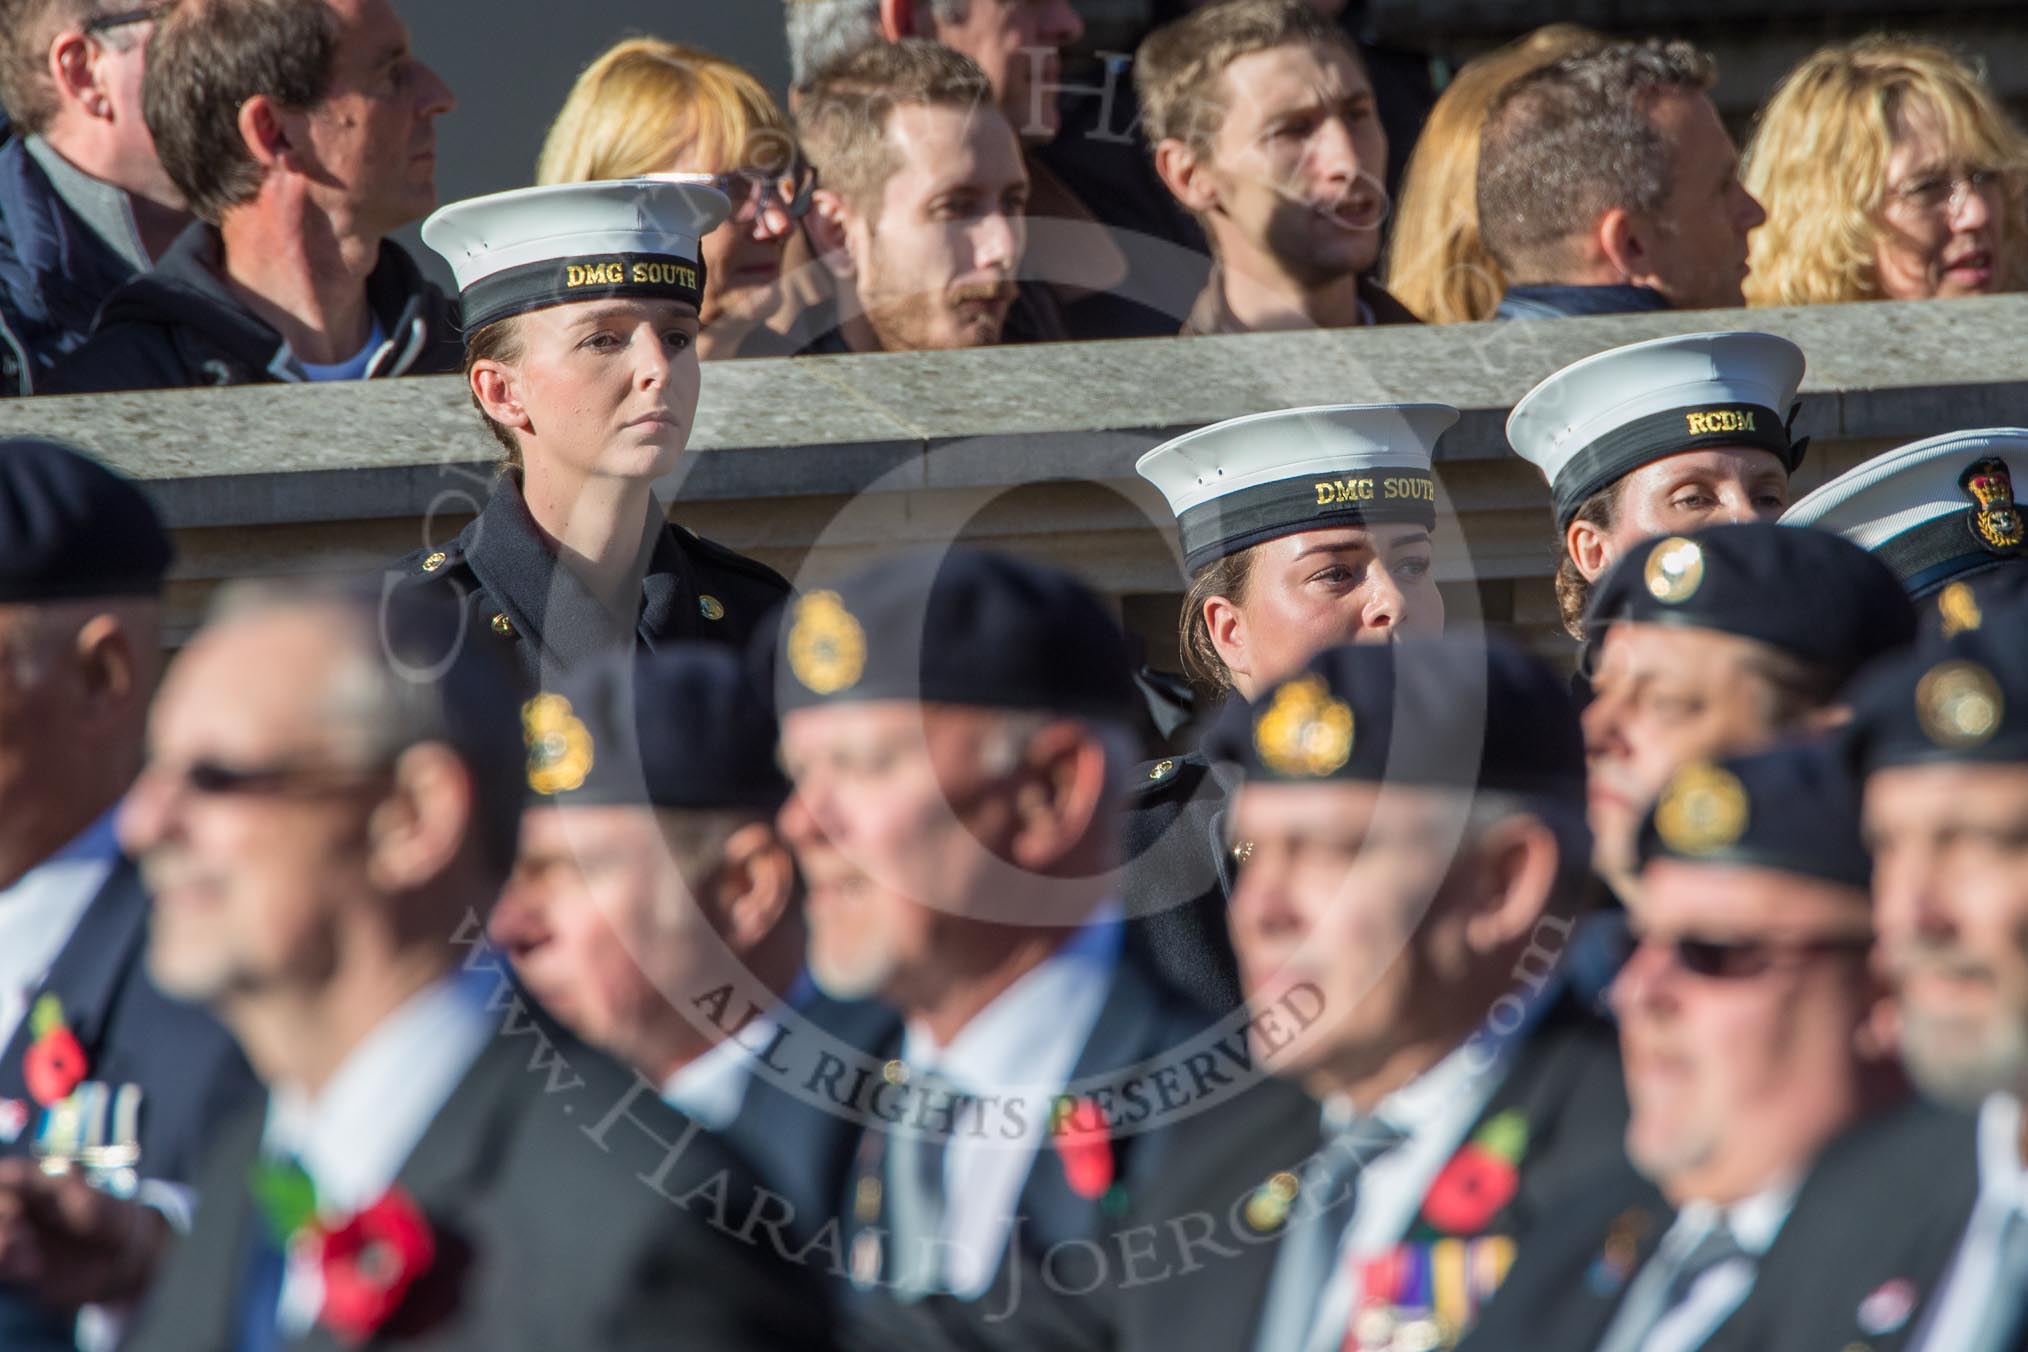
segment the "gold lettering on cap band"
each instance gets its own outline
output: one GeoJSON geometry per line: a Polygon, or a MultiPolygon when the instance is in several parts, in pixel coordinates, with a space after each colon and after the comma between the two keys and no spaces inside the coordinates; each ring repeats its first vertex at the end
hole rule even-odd
{"type": "Polygon", "coordinates": [[[684,265],[665,263],[636,262],[632,267],[631,281],[636,284],[671,285],[697,290],[699,284],[695,269],[684,265]]]}
{"type": "Polygon", "coordinates": [[[1689,435],[1726,434],[1757,431],[1754,413],[1728,410],[1685,413],[1689,435]]]}
{"type": "Polygon", "coordinates": [[[568,288],[595,285],[619,285],[625,281],[625,265],[617,260],[604,263],[567,265],[566,274],[566,284],[568,288]]]}
{"type": "Polygon", "coordinates": [[[1376,481],[1370,476],[1359,478],[1316,482],[1315,487],[1317,495],[1316,506],[1322,507],[1348,503],[1374,501],[1376,496],[1376,481]]]}

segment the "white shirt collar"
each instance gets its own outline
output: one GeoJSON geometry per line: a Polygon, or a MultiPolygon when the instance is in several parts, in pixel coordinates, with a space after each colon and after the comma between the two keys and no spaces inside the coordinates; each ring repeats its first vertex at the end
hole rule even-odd
{"type": "Polygon", "coordinates": [[[341,1218],[375,1202],[389,1189],[428,1128],[495,1030],[485,1003],[498,982],[492,973],[464,973],[444,978],[415,995],[372,1030],[313,1099],[295,1086],[277,1083],[271,1091],[262,1151],[273,1158],[293,1154],[313,1180],[321,1213],[341,1218]]]}
{"type": "Polygon", "coordinates": [[[780,1009],[800,1010],[816,991],[806,969],[800,972],[777,1008],[756,1016],[732,1034],[720,1038],[708,1051],[681,1066],[663,1082],[661,1098],[710,1130],[723,1130],[733,1123],[742,1105],[753,1060],[770,1046],[779,1025],[780,1009]]]}
{"type": "Polygon", "coordinates": [[[1095,1024],[1121,944],[1120,907],[1108,901],[1041,963],[1018,979],[967,1023],[947,1046],[939,1047],[925,1026],[911,1020],[904,1037],[903,1061],[911,1067],[931,1068],[959,1087],[981,1095],[1010,1087],[1033,1086],[1052,1094],[1067,1078],[1095,1024]]]}
{"type": "MultiPolygon", "coordinates": [[[[1516,995],[1524,1011],[1511,1029],[1501,1033],[1485,1023],[1432,1067],[1384,1097],[1373,1109],[1373,1116],[1411,1137],[1451,1113],[1459,1099],[1491,1076],[1503,1075],[1519,1042],[1532,1030],[1545,1010],[1561,991],[1563,978],[1560,972],[1539,989],[1516,995]]],[[[1346,1096],[1333,1094],[1323,1101],[1322,1122],[1327,1133],[1344,1130],[1358,1117],[1346,1096]]]]}
{"type": "Polygon", "coordinates": [[[1705,1200],[1689,1200],[1681,1207],[1671,1231],[1672,1243],[1688,1250],[1722,1219],[1743,1251],[1752,1256],[1762,1256],[1771,1248],[1792,1209],[1801,1183],[1800,1174],[1787,1174],[1753,1195],[1723,1206],[1705,1200]]]}

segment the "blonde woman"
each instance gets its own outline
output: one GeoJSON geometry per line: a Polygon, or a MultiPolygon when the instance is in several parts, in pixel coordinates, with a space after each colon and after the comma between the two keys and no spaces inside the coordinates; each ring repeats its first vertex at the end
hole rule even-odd
{"type": "Polygon", "coordinates": [[[1489,105],[1512,81],[1603,39],[1578,25],[1559,23],[1541,28],[1462,67],[1435,104],[1404,171],[1394,215],[1384,288],[1427,323],[1471,322],[1493,318],[1507,281],[1480,242],[1476,202],[1480,136],[1489,105]]]}
{"type": "Polygon", "coordinates": [[[547,135],[538,166],[537,183],[543,185],[626,178],[675,171],[708,173],[733,206],[730,222],[703,241],[708,284],[700,307],[699,356],[705,359],[758,354],[773,347],[761,325],[780,308],[783,259],[790,233],[807,209],[815,177],[801,158],[786,117],[757,79],[744,68],[704,51],[655,38],[624,39],[599,57],[582,73],[547,135]]]}
{"type": "Polygon", "coordinates": [[[1787,75],[1762,113],[1745,157],[1744,182],[1766,209],[1769,220],[1753,235],[1746,298],[1750,305],[1797,305],[1880,299],[1927,299],[2011,291],[2028,284],[2028,221],[2023,212],[2023,169],[2028,166],[2028,145],[1976,72],[1944,48],[1924,41],[1875,36],[1820,49],[1787,75]]]}

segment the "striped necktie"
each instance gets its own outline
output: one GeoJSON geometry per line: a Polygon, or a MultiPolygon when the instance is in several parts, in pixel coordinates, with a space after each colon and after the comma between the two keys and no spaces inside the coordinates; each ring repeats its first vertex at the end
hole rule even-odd
{"type": "Polygon", "coordinates": [[[1339,1132],[1307,1163],[1301,1177],[1297,1205],[1288,1222],[1272,1276],[1263,1320],[1254,1345],[1256,1352],[1293,1352],[1308,1345],[1334,1268],[1341,1239],[1357,1214],[1360,1179],[1365,1169],[1404,1142],[1407,1135],[1379,1118],[1360,1118],[1339,1132]]]}
{"type": "Polygon", "coordinates": [[[1655,1277],[1637,1282],[1597,1352],[1639,1352],[1656,1327],[1689,1296],[1699,1279],[1722,1263],[1748,1256],[1721,1215],[1709,1230],[1679,1255],[1672,1258],[1663,1254],[1653,1261],[1667,1265],[1657,1269],[1655,1277]]]}

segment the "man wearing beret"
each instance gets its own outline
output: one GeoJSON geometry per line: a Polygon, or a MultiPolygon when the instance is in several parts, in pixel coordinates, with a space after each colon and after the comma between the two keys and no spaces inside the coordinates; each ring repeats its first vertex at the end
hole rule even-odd
{"type": "Polygon", "coordinates": [[[1970,1191],[1969,1171],[1937,1159],[1920,1187],[1881,1178],[1869,1161],[1936,1128],[1934,1109],[1903,1107],[1908,1092],[1879,1010],[1883,991],[1867,962],[1872,939],[1868,857],[1860,838],[1858,787],[1829,744],[1807,741],[1741,758],[1689,764],[1674,777],[1641,827],[1642,899],[1629,957],[1612,990],[1631,1103],[1627,1156],[1660,1197],[1636,1183],[1598,1189],[1558,1221],[1518,1266],[1468,1349],[1748,1349],[1901,1345],[1916,1301],[1940,1276],[1970,1191]],[[1826,1305],[1796,1299],[1833,1252],[1843,1279],[1860,1284],[1848,1301],[1826,1305]],[[1853,1226],[1855,1196],[1884,1223],[1853,1226]]]}
{"type": "Polygon", "coordinates": [[[2020,606],[1988,608],[1978,627],[1923,646],[1868,682],[1855,699],[1852,744],[1864,781],[1864,823],[1874,854],[1874,896],[1881,960],[1894,980],[1902,1055],[1920,1090],[1939,1100],[1977,1113],[1976,1123],[1923,1151],[1879,1160],[1882,1175],[1930,1174],[1954,1156],[1976,1166],[1976,1198],[1958,1235],[1945,1284],[1920,1316],[1913,1346],[1931,1352],[2019,1348],[2028,1333],[2028,1240],[2028,1134],[2023,1131],[2022,1102],[2028,1098],[2028,867],[2028,632],[2020,606]]]}
{"type": "Polygon", "coordinates": [[[1243,1028],[1261,1077],[1179,1128],[1160,1185],[1138,1201],[1119,1246],[1143,1257],[1117,1292],[1123,1348],[1215,1347],[1276,1352],[1449,1346],[1467,1327],[1543,1224],[1614,1165],[1627,1114],[1611,1029],[1567,998],[1561,966],[1588,871],[1582,736],[1561,680],[1521,651],[1455,636],[1332,648],[1220,718],[1211,745],[1243,768],[1229,830],[1252,844],[1232,900],[1233,934],[1249,1005],[1243,1028]]]}
{"type": "Polygon", "coordinates": [[[1128,643],[1096,596],[1069,575],[1004,556],[964,550],[896,554],[789,606],[776,652],[782,759],[794,788],[780,821],[806,876],[810,972],[821,989],[839,1000],[873,996],[898,1008],[906,1023],[870,1057],[844,1058],[804,1088],[865,1125],[853,1132],[851,1171],[835,1192],[855,1319],[879,1341],[911,1322],[928,1322],[927,1344],[946,1345],[941,1328],[1021,1342],[1066,1286],[1081,1290],[1113,1216],[1150,1182],[1168,1120],[1231,1083],[1227,1067],[1206,1051],[1196,1080],[1183,1072],[1182,1048],[1204,1017],[1123,951],[1114,875],[1120,860],[1119,809],[1137,749],[1127,729],[1134,704],[1128,643]]]}
{"type": "Polygon", "coordinates": [[[1629,905],[1639,896],[1635,838],[1643,816],[1670,776],[1686,762],[1759,749],[1781,736],[1828,726],[1842,718],[1841,692],[1864,665],[1913,641],[1916,625],[1913,609],[1888,568],[1862,550],[1828,533],[1758,522],[1718,526],[1638,543],[1600,584],[1587,611],[1585,661],[1593,696],[1583,715],[1590,768],[1589,802],[1598,873],[1629,905]]]}
{"type": "Polygon", "coordinates": [[[483,938],[484,918],[514,859],[528,760],[510,678],[487,649],[460,642],[456,607],[359,589],[238,588],[170,670],[151,717],[148,764],[120,814],[120,833],[157,887],[149,970],[164,988],[209,1003],[245,1045],[269,1095],[219,1134],[208,1157],[195,1230],[170,1256],[130,1343],[145,1352],[305,1345],[662,1348],[680,1340],[729,1349],[830,1346],[815,1280],[766,1245],[737,1238],[757,1198],[745,1169],[713,1138],[659,1102],[653,1086],[572,1037],[519,995],[483,938]]]}
{"type": "Polygon", "coordinates": [[[217,1120],[255,1087],[237,1048],[207,1013],[164,997],[143,971],[151,905],[140,874],[113,837],[113,811],[140,765],[146,708],[160,665],[161,590],[172,550],[151,506],[138,489],[90,459],[50,442],[0,440],[0,1048],[0,1344],[9,1348],[70,1347],[79,1305],[138,1295],[168,1230],[163,1217],[189,1218],[188,1182],[217,1120]],[[34,1158],[75,1166],[58,1180],[37,1169],[34,1158]],[[159,1210],[113,1204],[109,1193],[156,1202],[159,1210]]]}
{"type": "Polygon", "coordinates": [[[1789,480],[1807,448],[1790,434],[1806,357],[1795,344],[1775,334],[1719,331],[1653,339],[1594,354],[1551,374],[1516,404],[1506,425],[1514,452],[1538,468],[1551,489],[1561,558],[1555,582],[1561,616],[1568,631],[1582,639],[1588,593],[1605,573],[1641,541],[1721,523],[1776,519],[1789,502],[1789,480]]]}
{"type": "Polygon", "coordinates": [[[815,995],[803,970],[805,940],[800,879],[774,818],[789,790],[776,762],[776,724],[750,671],[723,645],[687,643],[657,652],[610,656],[524,706],[532,788],[515,869],[488,930],[532,995],[579,1034],[651,1078],[674,1107],[729,1140],[789,1202],[800,1230],[829,1214],[843,1165],[777,1127],[797,1114],[793,1102],[762,1101],[812,1065],[824,1038],[842,1021],[862,1044],[892,1032],[892,1013],[868,1002],[842,1008],[815,995]]]}

